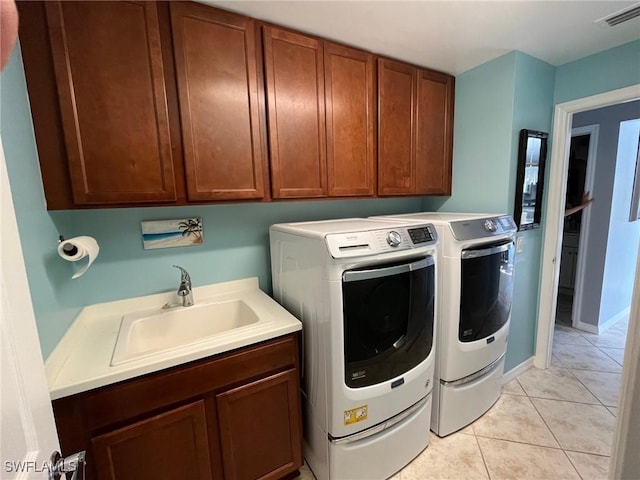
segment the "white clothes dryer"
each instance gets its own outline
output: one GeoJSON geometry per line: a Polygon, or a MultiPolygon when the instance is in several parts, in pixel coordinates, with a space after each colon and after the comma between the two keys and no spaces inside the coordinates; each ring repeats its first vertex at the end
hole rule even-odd
{"type": "Polygon", "coordinates": [[[437,310],[437,262],[436,257],[437,235],[434,225],[409,222],[408,226],[386,220],[358,219],[337,220],[272,225],[270,229],[273,293],[275,299],[302,321],[303,339],[302,383],[305,457],[318,480],[332,479],[343,480],[387,478],[403,468],[428,445],[435,356],[433,343],[437,310]]]}
{"type": "Polygon", "coordinates": [[[514,237],[517,227],[510,215],[435,213],[421,213],[392,216],[404,225],[407,221],[430,222],[435,226],[441,242],[439,246],[439,328],[436,343],[437,356],[431,429],[440,436],[446,436],[468,425],[485,413],[500,397],[510,320],[514,280],[514,237]]]}

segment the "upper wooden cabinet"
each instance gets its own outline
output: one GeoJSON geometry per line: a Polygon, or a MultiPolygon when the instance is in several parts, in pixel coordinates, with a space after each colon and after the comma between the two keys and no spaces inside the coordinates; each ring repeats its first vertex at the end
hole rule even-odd
{"type": "Polygon", "coordinates": [[[415,189],[415,125],[416,75],[415,68],[402,63],[384,59],[378,59],[379,132],[378,137],[378,194],[384,195],[413,194],[415,189]]]}
{"type": "Polygon", "coordinates": [[[74,201],[76,204],[157,202],[176,200],[172,155],[158,17],[155,4],[148,2],[65,2],[45,2],[61,117],[74,201]]]}
{"type": "Polygon", "coordinates": [[[263,30],[271,161],[272,194],[274,198],[343,196],[372,196],[375,192],[375,119],[374,56],[369,53],[268,26],[263,30]]]}
{"type": "Polygon", "coordinates": [[[190,2],[20,2],[23,54],[46,197],[49,209],[64,209],[82,206],[139,205],[172,205],[205,201],[261,199],[269,196],[265,189],[266,164],[263,101],[262,57],[256,22],[252,19],[190,2]]]}
{"type": "Polygon", "coordinates": [[[378,195],[403,195],[432,194],[447,195],[451,193],[451,170],[453,135],[453,111],[454,77],[420,68],[401,62],[380,58],[378,64],[379,139],[378,168],[378,195]]]}
{"type": "Polygon", "coordinates": [[[374,56],[370,53],[326,42],[324,42],[324,57],[326,112],[328,196],[372,196],[375,192],[376,157],[375,146],[375,65],[374,56]]]}
{"type": "Polygon", "coordinates": [[[101,1],[19,1],[21,45],[47,206],[51,210],[110,206],[179,205],[201,202],[338,197],[342,198],[403,195],[450,194],[453,114],[453,77],[388,59],[377,58],[374,54],[263,23],[244,16],[191,2],[101,1]]]}
{"type": "Polygon", "coordinates": [[[176,2],[170,5],[175,63],[179,96],[188,200],[260,199],[264,196],[263,167],[264,158],[260,133],[260,124],[255,26],[254,20],[193,3],[176,2]]]}
{"type": "Polygon", "coordinates": [[[325,197],[327,192],[325,131],[325,113],[322,41],[265,25],[263,32],[265,69],[270,150],[272,194],[274,198],[309,197],[325,197]]]}
{"type": "Polygon", "coordinates": [[[417,91],[416,151],[416,193],[423,194],[451,195],[452,170],[453,132],[454,93],[454,77],[437,72],[418,68],[417,91]]]}

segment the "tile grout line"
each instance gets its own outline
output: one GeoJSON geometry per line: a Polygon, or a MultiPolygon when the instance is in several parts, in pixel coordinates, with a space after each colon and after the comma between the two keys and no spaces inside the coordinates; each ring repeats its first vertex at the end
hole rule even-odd
{"type": "Polygon", "coordinates": [[[475,429],[474,431],[474,439],[475,441],[482,458],[483,464],[487,473],[487,476],[489,480],[491,480],[491,475],[489,471],[487,463],[479,441],[477,435],[475,435],[475,429]]]}
{"type": "MultiPolygon", "coordinates": [[[[537,398],[535,397],[530,397],[527,393],[527,397],[537,413],[547,428],[562,450],[564,451],[564,448],[562,444],[556,436],[555,434],[535,404],[531,399],[532,398],[537,398]]],[[[571,402],[569,403],[573,403],[575,402],[571,402]]]]}
{"type": "MultiPolygon", "coordinates": [[[[588,392],[598,401],[600,405],[604,407],[613,415],[608,409],[609,406],[604,403],[596,393],[589,388],[587,384],[582,381],[572,370],[577,370],[596,373],[616,374],[620,375],[622,373],[616,372],[610,372],[598,370],[586,369],[579,368],[563,367],[567,369],[572,376],[575,377],[578,382],[585,387],[588,392]]],[[[618,362],[596,345],[593,345],[596,349],[609,358],[617,364],[620,365],[618,362]]],[[[577,344],[566,344],[569,345],[579,345],[577,344]]],[[[613,347],[604,347],[607,348],[615,348],[613,347]]],[[[573,402],[576,403],[583,403],[581,402],[573,402]]],[[[552,355],[553,353],[553,347],[552,349],[552,355]]]]}
{"type": "MultiPolygon", "coordinates": [[[[601,350],[601,347],[592,344],[588,345],[579,344],[575,343],[556,343],[552,344],[552,355],[561,363],[564,368],[569,368],[577,370],[583,370],[595,372],[612,373],[620,373],[622,372],[615,371],[599,370],[587,368],[577,368],[574,366],[567,366],[558,356],[553,353],[559,350],[558,346],[563,345],[575,346],[580,347],[591,347],[596,348],[597,351],[604,355],[607,359],[612,361],[617,367],[622,367],[622,365],[612,357],[605,352],[601,350]]],[[[618,348],[616,347],[603,347],[606,348],[618,348]]]]}
{"type": "MultiPolygon", "coordinates": [[[[556,450],[564,450],[558,441],[558,447],[546,445],[541,445],[523,441],[507,439],[503,438],[492,437],[485,435],[476,435],[476,438],[483,438],[491,440],[495,440],[524,445],[542,448],[548,448],[556,450]]],[[[550,433],[553,435],[549,428],[550,433]]],[[[554,440],[556,440],[554,436],[554,440]]]]}
{"type": "Polygon", "coordinates": [[[625,350],[624,348],[614,347],[605,346],[603,347],[597,346],[598,349],[604,354],[610,358],[615,362],[622,367],[622,365],[621,363],[606,352],[601,349],[603,348],[614,349],[618,349],[623,351],[623,355],[625,350]]]}
{"type": "MultiPolygon", "coordinates": [[[[539,411],[535,404],[532,403],[533,405],[547,427],[551,432],[563,451],[569,451],[579,453],[583,453],[589,455],[594,455],[603,456],[607,457],[607,455],[599,454],[598,453],[582,451],[569,449],[562,446],[561,442],[557,439],[555,435],[549,426],[547,422],[539,411]]],[[[585,404],[581,404],[578,402],[574,402],[562,400],[552,399],[539,399],[541,400],[545,400],[553,402],[559,402],[576,404],[583,405],[587,405],[597,407],[601,407],[605,409],[608,413],[616,418],[616,416],[611,413],[606,406],[602,405],[585,404]]]]}
{"type": "Polygon", "coordinates": [[[531,399],[536,397],[530,397],[527,393],[527,398],[542,421],[554,439],[562,450],[564,450],[564,448],[559,440],[556,436],[555,434],[534,403],[531,399]]]}
{"type": "MultiPolygon", "coordinates": [[[[606,407],[600,398],[583,382],[581,380],[570,368],[567,368],[568,372],[599,402],[599,405],[606,407]]],[[[607,372],[597,372],[600,373],[609,373],[607,372]]],[[[582,403],[580,402],[573,402],[576,403],[582,403]]],[[[580,369],[574,369],[577,370],[582,370],[580,369]]],[[[590,370],[584,370],[587,371],[592,371],[590,370]]]]}
{"type": "MultiPolygon", "coordinates": [[[[596,394],[596,393],[591,390],[583,381],[572,372],[570,372],[578,381],[580,383],[597,399],[601,406],[605,407],[608,411],[609,406],[604,403],[596,394]]],[[[613,373],[611,372],[607,372],[593,371],[596,373],[613,373]]],[[[590,370],[586,370],[584,371],[588,371],[590,370]]],[[[610,410],[609,413],[611,413],[610,410]]]]}
{"type": "Polygon", "coordinates": [[[569,455],[568,456],[567,451],[563,450],[563,452],[565,455],[565,456],[576,472],[579,478],[583,480],[585,480],[576,466],[569,455]]]}
{"type": "MultiPolygon", "coordinates": [[[[584,479],[580,473],[575,466],[568,455],[564,447],[548,424],[547,422],[536,406],[532,400],[531,402],[531,397],[528,397],[531,403],[538,414],[549,431],[560,447],[565,456],[569,461],[569,463],[572,467],[580,479],[584,479]]],[[[568,402],[571,403],[576,403],[574,402],[568,402]]]]}

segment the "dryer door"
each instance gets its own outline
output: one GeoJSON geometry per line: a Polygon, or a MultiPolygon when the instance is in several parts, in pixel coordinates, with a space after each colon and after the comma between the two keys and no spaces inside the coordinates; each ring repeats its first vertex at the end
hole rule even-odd
{"type": "Polygon", "coordinates": [[[345,384],[353,389],[383,382],[401,375],[419,364],[427,358],[432,349],[433,337],[435,285],[434,281],[435,269],[433,256],[408,263],[376,266],[371,268],[344,271],[342,285],[343,301],[345,384]]]}
{"type": "Polygon", "coordinates": [[[511,240],[505,243],[489,245],[463,250],[461,256],[461,285],[460,314],[458,336],[460,342],[471,342],[490,337],[508,322],[511,310],[514,282],[513,278],[515,249],[514,242],[511,240]]]}

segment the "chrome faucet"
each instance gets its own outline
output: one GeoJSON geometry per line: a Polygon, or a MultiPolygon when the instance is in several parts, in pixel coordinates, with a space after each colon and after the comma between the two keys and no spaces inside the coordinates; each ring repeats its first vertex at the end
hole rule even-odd
{"type": "Polygon", "coordinates": [[[194,305],[191,280],[188,272],[183,268],[174,264],[173,266],[181,271],[181,281],[179,287],[177,291],[177,295],[181,298],[181,304],[176,304],[168,303],[161,308],[166,309],[180,306],[186,307],[194,305]]]}

